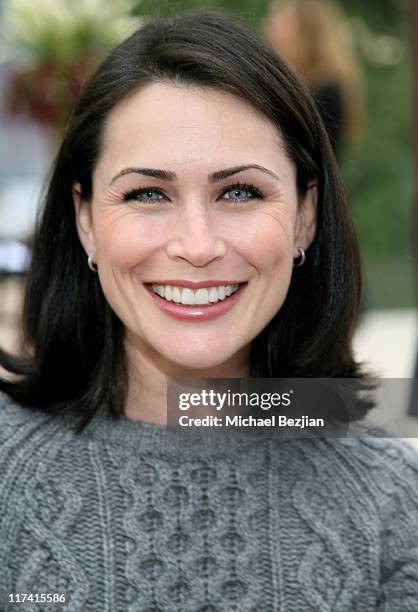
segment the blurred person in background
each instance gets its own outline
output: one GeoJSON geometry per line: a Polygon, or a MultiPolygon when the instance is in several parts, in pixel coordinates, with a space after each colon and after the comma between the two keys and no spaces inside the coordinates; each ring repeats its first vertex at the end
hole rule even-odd
{"type": "Polygon", "coordinates": [[[313,94],[336,154],[338,158],[345,144],[354,143],[358,138],[362,124],[363,106],[363,98],[359,66],[354,54],[352,42],[345,18],[340,9],[330,0],[274,0],[270,5],[263,24],[265,38],[269,43],[296,71],[303,79],[313,94]]]}

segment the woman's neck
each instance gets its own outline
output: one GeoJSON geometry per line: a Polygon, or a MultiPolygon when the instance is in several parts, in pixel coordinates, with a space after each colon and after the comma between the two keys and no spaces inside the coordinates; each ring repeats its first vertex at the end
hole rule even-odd
{"type": "Polygon", "coordinates": [[[127,419],[144,421],[162,425],[167,423],[167,386],[170,380],[179,379],[205,379],[244,378],[249,376],[249,347],[242,350],[239,354],[235,355],[225,363],[210,368],[202,369],[185,368],[177,364],[168,361],[161,355],[156,353],[150,348],[137,341],[132,342],[128,338],[125,343],[128,367],[128,390],[124,412],[127,419]]]}

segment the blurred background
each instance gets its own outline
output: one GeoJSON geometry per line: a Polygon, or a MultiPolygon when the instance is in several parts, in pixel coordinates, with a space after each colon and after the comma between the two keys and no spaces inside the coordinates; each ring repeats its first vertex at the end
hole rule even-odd
{"type": "Polygon", "coordinates": [[[317,7],[312,11],[314,0],[189,0],[175,1],[147,0],[80,0],[76,3],[60,0],[0,0],[0,344],[5,348],[20,349],[19,313],[26,269],[30,259],[31,236],[42,186],[61,138],[63,127],[87,77],[110,48],[148,19],[198,8],[225,8],[247,20],[297,71],[311,89],[330,135],[346,184],[351,212],[360,241],[365,281],[362,315],[355,342],[357,352],[381,377],[410,378],[414,376],[417,350],[416,283],[417,273],[413,131],[413,105],[412,0],[315,0],[317,7]]]}

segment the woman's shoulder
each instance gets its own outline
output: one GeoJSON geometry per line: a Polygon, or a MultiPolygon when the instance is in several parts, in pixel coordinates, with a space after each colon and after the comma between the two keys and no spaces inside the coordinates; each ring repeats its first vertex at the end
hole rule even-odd
{"type": "Polygon", "coordinates": [[[55,435],[62,429],[62,425],[55,415],[49,414],[40,408],[23,406],[14,399],[5,393],[0,391],[0,465],[5,460],[9,460],[14,453],[19,453],[20,449],[25,446],[27,455],[31,455],[31,448],[38,449],[41,438],[46,442],[52,444],[59,441],[60,436],[55,435]]]}
{"type": "Polygon", "coordinates": [[[319,494],[325,503],[331,499],[338,499],[338,507],[345,507],[372,515],[382,523],[386,523],[397,514],[409,515],[408,519],[415,520],[418,530],[418,451],[403,439],[388,436],[383,430],[369,427],[365,425],[350,427],[347,437],[303,438],[294,441],[291,457],[286,456],[286,465],[293,465],[290,471],[295,473],[296,488],[304,500],[316,499],[319,494]]]}
{"type": "Polygon", "coordinates": [[[390,434],[382,427],[375,426],[367,421],[351,424],[345,436],[330,438],[325,441],[342,463],[352,465],[356,472],[361,473],[363,467],[366,472],[372,475],[376,472],[385,472],[388,476],[392,475],[397,480],[405,478],[418,478],[418,450],[405,440],[390,434]]]}
{"type": "Polygon", "coordinates": [[[25,426],[36,425],[37,421],[45,416],[40,410],[36,410],[21,405],[15,400],[4,392],[0,391],[0,447],[4,444],[12,433],[25,426]]]}
{"type": "Polygon", "coordinates": [[[388,520],[400,513],[412,519],[418,527],[418,450],[401,438],[389,437],[384,430],[377,428],[371,428],[365,425],[359,425],[353,429],[349,437],[329,439],[325,441],[332,473],[335,474],[335,481],[344,482],[348,495],[360,503],[370,504],[378,510],[383,521],[388,520]]]}
{"type": "Polygon", "coordinates": [[[48,417],[44,412],[37,408],[23,406],[10,396],[4,392],[0,391],[0,441],[6,436],[6,430],[22,425],[29,422],[34,423],[48,417]]]}
{"type": "Polygon", "coordinates": [[[363,465],[368,469],[389,470],[390,473],[395,473],[400,470],[406,470],[409,475],[418,476],[418,450],[412,446],[409,442],[404,439],[392,435],[382,427],[376,427],[369,423],[365,422],[360,422],[349,429],[348,435],[339,439],[337,438],[329,440],[332,444],[344,449],[344,454],[349,454],[353,460],[363,465]]]}

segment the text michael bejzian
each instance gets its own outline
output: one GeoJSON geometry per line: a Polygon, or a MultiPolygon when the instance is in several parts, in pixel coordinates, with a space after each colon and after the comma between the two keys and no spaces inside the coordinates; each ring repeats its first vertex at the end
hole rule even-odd
{"type": "Polygon", "coordinates": [[[251,416],[247,417],[243,417],[239,415],[221,417],[209,415],[202,417],[190,417],[187,415],[182,415],[178,420],[180,426],[200,427],[273,427],[277,426],[282,427],[297,427],[301,428],[310,427],[325,427],[324,419],[320,418],[312,418],[305,416],[297,418],[289,418],[284,415],[275,415],[265,418],[259,418],[251,416]]]}
{"type": "MultiPolygon", "coordinates": [[[[227,408],[257,407],[265,411],[277,406],[288,407],[292,401],[293,389],[286,393],[249,393],[228,391],[223,393],[216,392],[212,390],[203,390],[198,393],[180,393],[178,397],[178,406],[181,411],[186,411],[192,408],[208,408],[213,410],[220,411],[227,408]]],[[[311,427],[325,427],[324,419],[301,416],[297,418],[290,418],[284,415],[273,414],[268,417],[259,418],[252,416],[232,415],[218,416],[208,414],[200,417],[185,415],[181,415],[178,419],[179,425],[185,427],[281,427],[296,427],[300,428],[311,427]]]]}

